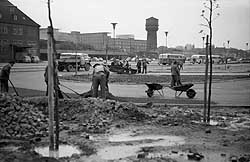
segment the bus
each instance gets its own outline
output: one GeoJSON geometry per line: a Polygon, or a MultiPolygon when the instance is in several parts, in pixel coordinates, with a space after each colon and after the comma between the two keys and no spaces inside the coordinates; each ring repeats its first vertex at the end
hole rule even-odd
{"type": "Polygon", "coordinates": [[[171,65],[174,60],[175,60],[180,63],[185,63],[185,59],[186,59],[184,55],[182,54],[175,54],[163,53],[165,54],[160,54],[159,57],[159,64],[166,65],[166,64],[171,65]]]}
{"type": "MultiPolygon", "coordinates": [[[[191,57],[191,61],[193,64],[198,63],[198,64],[205,63],[206,61],[206,55],[192,55],[191,57]]],[[[212,55],[212,63],[215,64],[219,64],[223,62],[223,58],[219,55],[212,55]]],[[[208,61],[210,61],[210,57],[208,54],[208,61]]]]}
{"type": "MultiPolygon", "coordinates": [[[[212,63],[215,64],[213,63],[218,64],[224,63],[223,62],[223,58],[219,55],[212,55],[212,63]]],[[[209,56],[208,59],[210,58],[209,56]]]]}

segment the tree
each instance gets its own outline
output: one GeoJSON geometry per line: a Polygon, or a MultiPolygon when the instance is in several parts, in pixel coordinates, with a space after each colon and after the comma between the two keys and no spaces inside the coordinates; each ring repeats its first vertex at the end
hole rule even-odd
{"type": "MultiPolygon", "coordinates": [[[[213,29],[213,21],[220,15],[218,12],[214,18],[214,13],[219,7],[218,0],[205,0],[205,2],[203,4],[205,9],[203,10],[202,11],[201,17],[205,20],[206,23],[201,25],[208,28],[209,32],[209,39],[208,43],[209,51],[209,60],[210,61],[206,60],[206,65],[209,61],[210,66],[209,86],[208,91],[209,89],[208,93],[207,114],[206,122],[209,122],[210,120],[210,112],[211,98],[212,76],[212,62],[213,64],[212,57],[212,47],[213,29]]],[[[205,75],[207,75],[206,73],[205,75]]],[[[207,94],[203,94],[205,95],[207,94]]]]}

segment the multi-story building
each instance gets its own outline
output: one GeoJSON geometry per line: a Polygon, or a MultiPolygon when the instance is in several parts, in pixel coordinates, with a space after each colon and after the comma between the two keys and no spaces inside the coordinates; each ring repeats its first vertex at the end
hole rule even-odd
{"type": "MultiPolygon", "coordinates": [[[[110,37],[109,34],[111,33],[107,32],[87,33],[81,33],[77,31],[73,31],[69,33],[61,32],[57,29],[54,29],[54,36],[57,41],[66,41],[73,42],[77,44],[84,44],[92,46],[95,50],[100,50],[100,51],[108,49],[114,51],[121,51],[130,53],[142,51],[146,51],[146,47],[147,41],[145,40],[138,40],[134,39],[134,35],[120,35],[115,38],[115,39],[110,37]]],[[[41,30],[40,28],[40,39],[48,40],[47,39],[47,30],[46,28],[42,28],[41,30]]]]}
{"type": "Polygon", "coordinates": [[[7,0],[0,0],[0,62],[5,62],[11,60],[18,60],[23,55],[28,55],[32,56],[35,55],[39,55],[39,25],[20,10],[15,6],[7,0]]]}

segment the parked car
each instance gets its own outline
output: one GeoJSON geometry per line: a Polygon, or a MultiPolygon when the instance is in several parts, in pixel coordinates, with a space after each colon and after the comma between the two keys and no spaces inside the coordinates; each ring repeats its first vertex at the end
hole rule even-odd
{"type": "Polygon", "coordinates": [[[31,59],[32,64],[33,63],[37,63],[40,62],[40,58],[37,56],[32,56],[31,59]]]}
{"type": "Polygon", "coordinates": [[[22,56],[21,60],[20,61],[20,62],[25,63],[31,63],[31,59],[30,56],[22,56]]]}
{"type": "Polygon", "coordinates": [[[243,58],[239,59],[239,62],[242,63],[250,63],[250,58],[243,58]]]}

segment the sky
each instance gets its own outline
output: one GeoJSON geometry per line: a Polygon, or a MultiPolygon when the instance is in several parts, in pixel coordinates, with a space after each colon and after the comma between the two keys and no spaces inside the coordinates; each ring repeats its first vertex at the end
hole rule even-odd
{"type": "MultiPolygon", "coordinates": [[[[159,19],[159,29],[157,32],[158,42],[158,46],[166,46],[170,47],[183,46],[187,44],[193,44],[197,47],[202,47],[202,37],[208,32],[208,28],[202,26],[199,24],[206,24],[206,22],[201,16],[201,11],[205,9],[203,4],[205,0],[52,0],[51,6],[53,22],[53,26],[63,32],[78,31],[82,33],[105,32],[110,32],[113,37],[113,28],[111,24],[113,22],[118,23],[115,30],[116,35],[127,34],[133,34],[136,39],[147,40],[147,33],[145,29],[146,18],[153,17],[159,19]],[[168,31],[168,35],[166,39],[165,32],[168,31]],[[203,29],[204,33],[198,33],[203,29]]],[[[227,41],[230,40],[229,47],[247,50],[247,46],[246,43],[248,43],[248,49],[250,49],[250,0],[218,0],[219,6],[221,7],[214,11],[215,16],[218,12],[221,15],[213,21],[213,44],[217,47],[223,47],[223,44],[228,47],[227,41]]],[[[49,26],[47,3],[47,0],[8,0],[20,9],[31,18],[44,28],[45,27],[49,26]]]]}

